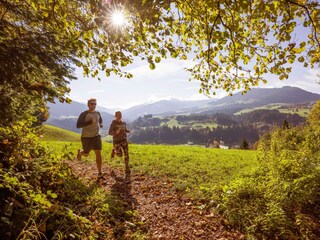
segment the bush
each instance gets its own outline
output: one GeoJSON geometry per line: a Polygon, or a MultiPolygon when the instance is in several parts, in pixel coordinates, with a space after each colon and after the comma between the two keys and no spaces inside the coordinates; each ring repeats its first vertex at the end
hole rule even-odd
{"type": "Polygon", "coordinates": [[[320,127],[319,122],[320,116],[319,111],[320,107],[319,101],[315,106],[310,115],[307,126],[288,129],[277,129],[261,138],[259,144],[259,148],[262,152],[261,161],[261,167],[254,173],[250,175],[236,180],[232,182],[224,188],[224,192],[221,199],[224,213],[232,225],[238,226],[249,234],[251,237],[259,239],[320,239],[320,140],[320,127]]]}

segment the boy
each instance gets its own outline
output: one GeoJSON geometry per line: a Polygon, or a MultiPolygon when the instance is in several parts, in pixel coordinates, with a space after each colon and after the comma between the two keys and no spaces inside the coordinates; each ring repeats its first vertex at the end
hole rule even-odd
{"type": "Polygon", "coordinates": [[[111,155],[111,159],[112,157],[113,159],[116,154],[118,157],[122,157],[122,153],[123,155],[124,152],[126,173],[130,173],[129,166],[129,155],[128,148],[127,135],[130,131],[126,128],[126,123],[122,121],[122,113],[118,110],[115,114],[115,120],[113,120],[110,126],[109,131],[109,135],[113,135],[113,147],[111,155]],[[123,153],[122,152],[123,149],[123,153]]]}

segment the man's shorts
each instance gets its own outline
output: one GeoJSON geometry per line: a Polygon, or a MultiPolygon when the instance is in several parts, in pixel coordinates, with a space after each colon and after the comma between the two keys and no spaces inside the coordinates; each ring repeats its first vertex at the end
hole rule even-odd
{"type": "Polygon", "coordinates": [[[92,150],[102,150],[102,146],[101,137],[99,134],[98,136],[87,138],[89,137],[82,137],[81,139],[83,151],[86,155],[87,154],[92,150]]]}

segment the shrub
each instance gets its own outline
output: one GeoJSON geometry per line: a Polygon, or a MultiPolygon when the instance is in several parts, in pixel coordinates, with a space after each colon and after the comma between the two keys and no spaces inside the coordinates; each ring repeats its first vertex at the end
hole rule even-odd
{"type": "Polygon", "coordinates": [[[288,129],[275,129],[272,133],[268,133],[260,139],[259,148],[262,152],[260,159],[261,163],[261,167],[255,172],[244,178],[237,179],[224,188],[224,192],[221,199],[224,213],[229,220],[231,224],[238,226],[244,230],[254,238],[261,239],[319,239],[320,235],[320,154],[320,125],[318,124],[320,117],[320,105],[318,101],[311,113],[307,126],[288,129]]]}

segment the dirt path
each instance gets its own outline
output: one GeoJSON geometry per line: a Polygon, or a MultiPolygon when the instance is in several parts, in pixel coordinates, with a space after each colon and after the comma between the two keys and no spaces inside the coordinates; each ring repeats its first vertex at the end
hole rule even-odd
{"type": "MultiPolygon", "coordinates": [[[[137,210],[140,219],[144,224],[149,239],[211,239],[213,240],[218,239],[223,240],[228,239],[246,239],[243,235],[238,232],[231,229],[225,224],[223,218],[217,214],[202,210],[198,207],[193,205],[190,199],[172,190],[172,184],[169,180],[161,178],[155,178],[145,175],[140,175],[131,173],[130,177],[131,183],[124,182],[124,171],[121,169],[108,169],[103,169],[105,174],[103,179],[98,180],[99,184],[107,190],[121,199],[127,204],[127,210],[137,210]]],[[[95,165],[76,161],[69,162],[75,174],[87,181],[91,181],[95,179],[96,171],[95,165]]],[[[121,239],[128,239],[122,236],[121,239]]]]}

